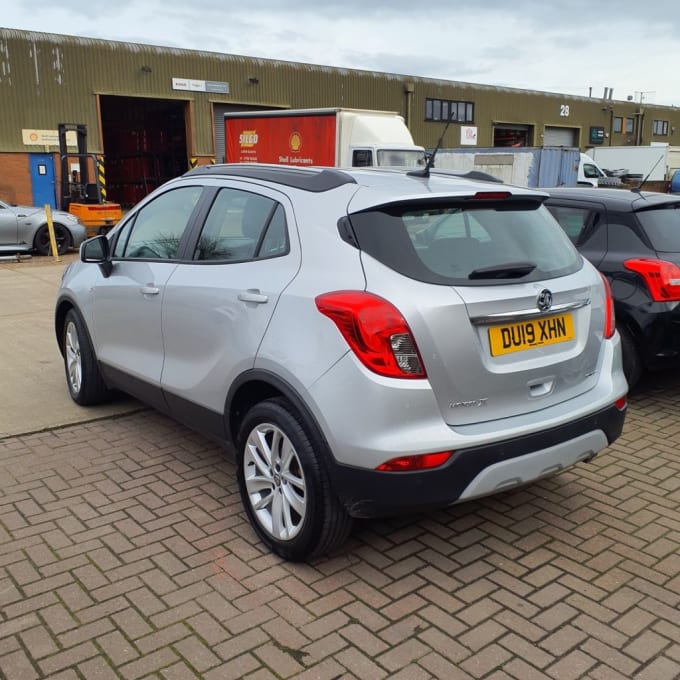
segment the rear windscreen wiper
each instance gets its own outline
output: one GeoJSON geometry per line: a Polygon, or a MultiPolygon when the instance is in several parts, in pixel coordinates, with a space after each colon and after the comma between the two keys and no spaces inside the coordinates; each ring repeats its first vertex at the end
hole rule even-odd
{"type": "Polygon", "coordinates": [[[509,263],[476,269],[471,272],[468,277],[470,279],[492,279],[515,278],[521,278],[536,269],[537,264],[526,262],[521,262],[517,263],[509,263]]]}

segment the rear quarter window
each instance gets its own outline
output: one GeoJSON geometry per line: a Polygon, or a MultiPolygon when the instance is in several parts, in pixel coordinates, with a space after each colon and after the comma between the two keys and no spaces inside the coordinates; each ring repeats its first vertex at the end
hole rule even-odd
{"type": "Polygon", "coordinates": [[[404,275],[424,282],[463,285],[480,285],[520,278],[524,281],[539,280],[561,276],[579,270],[583,261],[572,244],[547,209],[537,202],[506,200],[471,206],[471,201],[430,204],[404,204],[382,207],[351,215],[350,219],[360,248],[384,264],[404,275]]]}
{"type": "Polygon", "coordinates": [[[658,252],[671,252],[676,253],[680,252],[680,203],[672,206],[636,212],[636,216],[643,227],[652,247],[658,252]]]}

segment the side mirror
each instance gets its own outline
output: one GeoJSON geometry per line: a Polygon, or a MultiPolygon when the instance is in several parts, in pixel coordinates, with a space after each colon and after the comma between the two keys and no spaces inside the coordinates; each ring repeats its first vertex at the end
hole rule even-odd
{"type": "Polygon", "coordinates": [[[108,238],[103,235],[99,235],[85,241],[81,246],[80,253],[80,258],[82,262],[98,264],[105,279],[110,276],[113,266],[110,254],[110,246],[108,238]]]}

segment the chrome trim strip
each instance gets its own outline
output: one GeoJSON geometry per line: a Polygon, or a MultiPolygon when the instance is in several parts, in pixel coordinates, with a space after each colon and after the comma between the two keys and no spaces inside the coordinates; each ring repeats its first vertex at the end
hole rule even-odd
{"type": "Polygon", "coordinates": [[[547,317],[585,307],[591,304],[591,299],[588,298],[574,302],[552,306],[550,310],[542,311],[535,309],[519,310],[515,312],[500,313],[470,318],[471,323],[476,326],[489,325],[493,325],[501,323],[515,323],[519,321],[547,317]]]}

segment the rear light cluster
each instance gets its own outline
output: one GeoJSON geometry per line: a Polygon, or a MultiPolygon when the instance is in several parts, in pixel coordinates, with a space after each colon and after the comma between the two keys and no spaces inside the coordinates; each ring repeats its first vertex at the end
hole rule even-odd
{"type": "Polygon", "coordinates": [[[361,291],[337,291],[320,295],[315,300],[318,310],[334,322],[356,356],[366,367],[379,375],[396,378],[426,378],[426,373],[415,340],[405,320],[396,307],[381,297],[361,291]]]}
{"type": "Polygon", "coordinates": [[[655,259],[640,258],[625,260],[624,267],[641,275],[654,301],[661,302],[680,301],[680,268],[671,262],[655,259]]]}
{"type": "Polygon", "coordinates": [[[605,317],[604,338],[607,339],[611,338],[614,334],[616,328],[615,321],[615,315],[613,298],[610,285],[607,279],[604,275],[600,274],[605,288],[605,317]]]}

